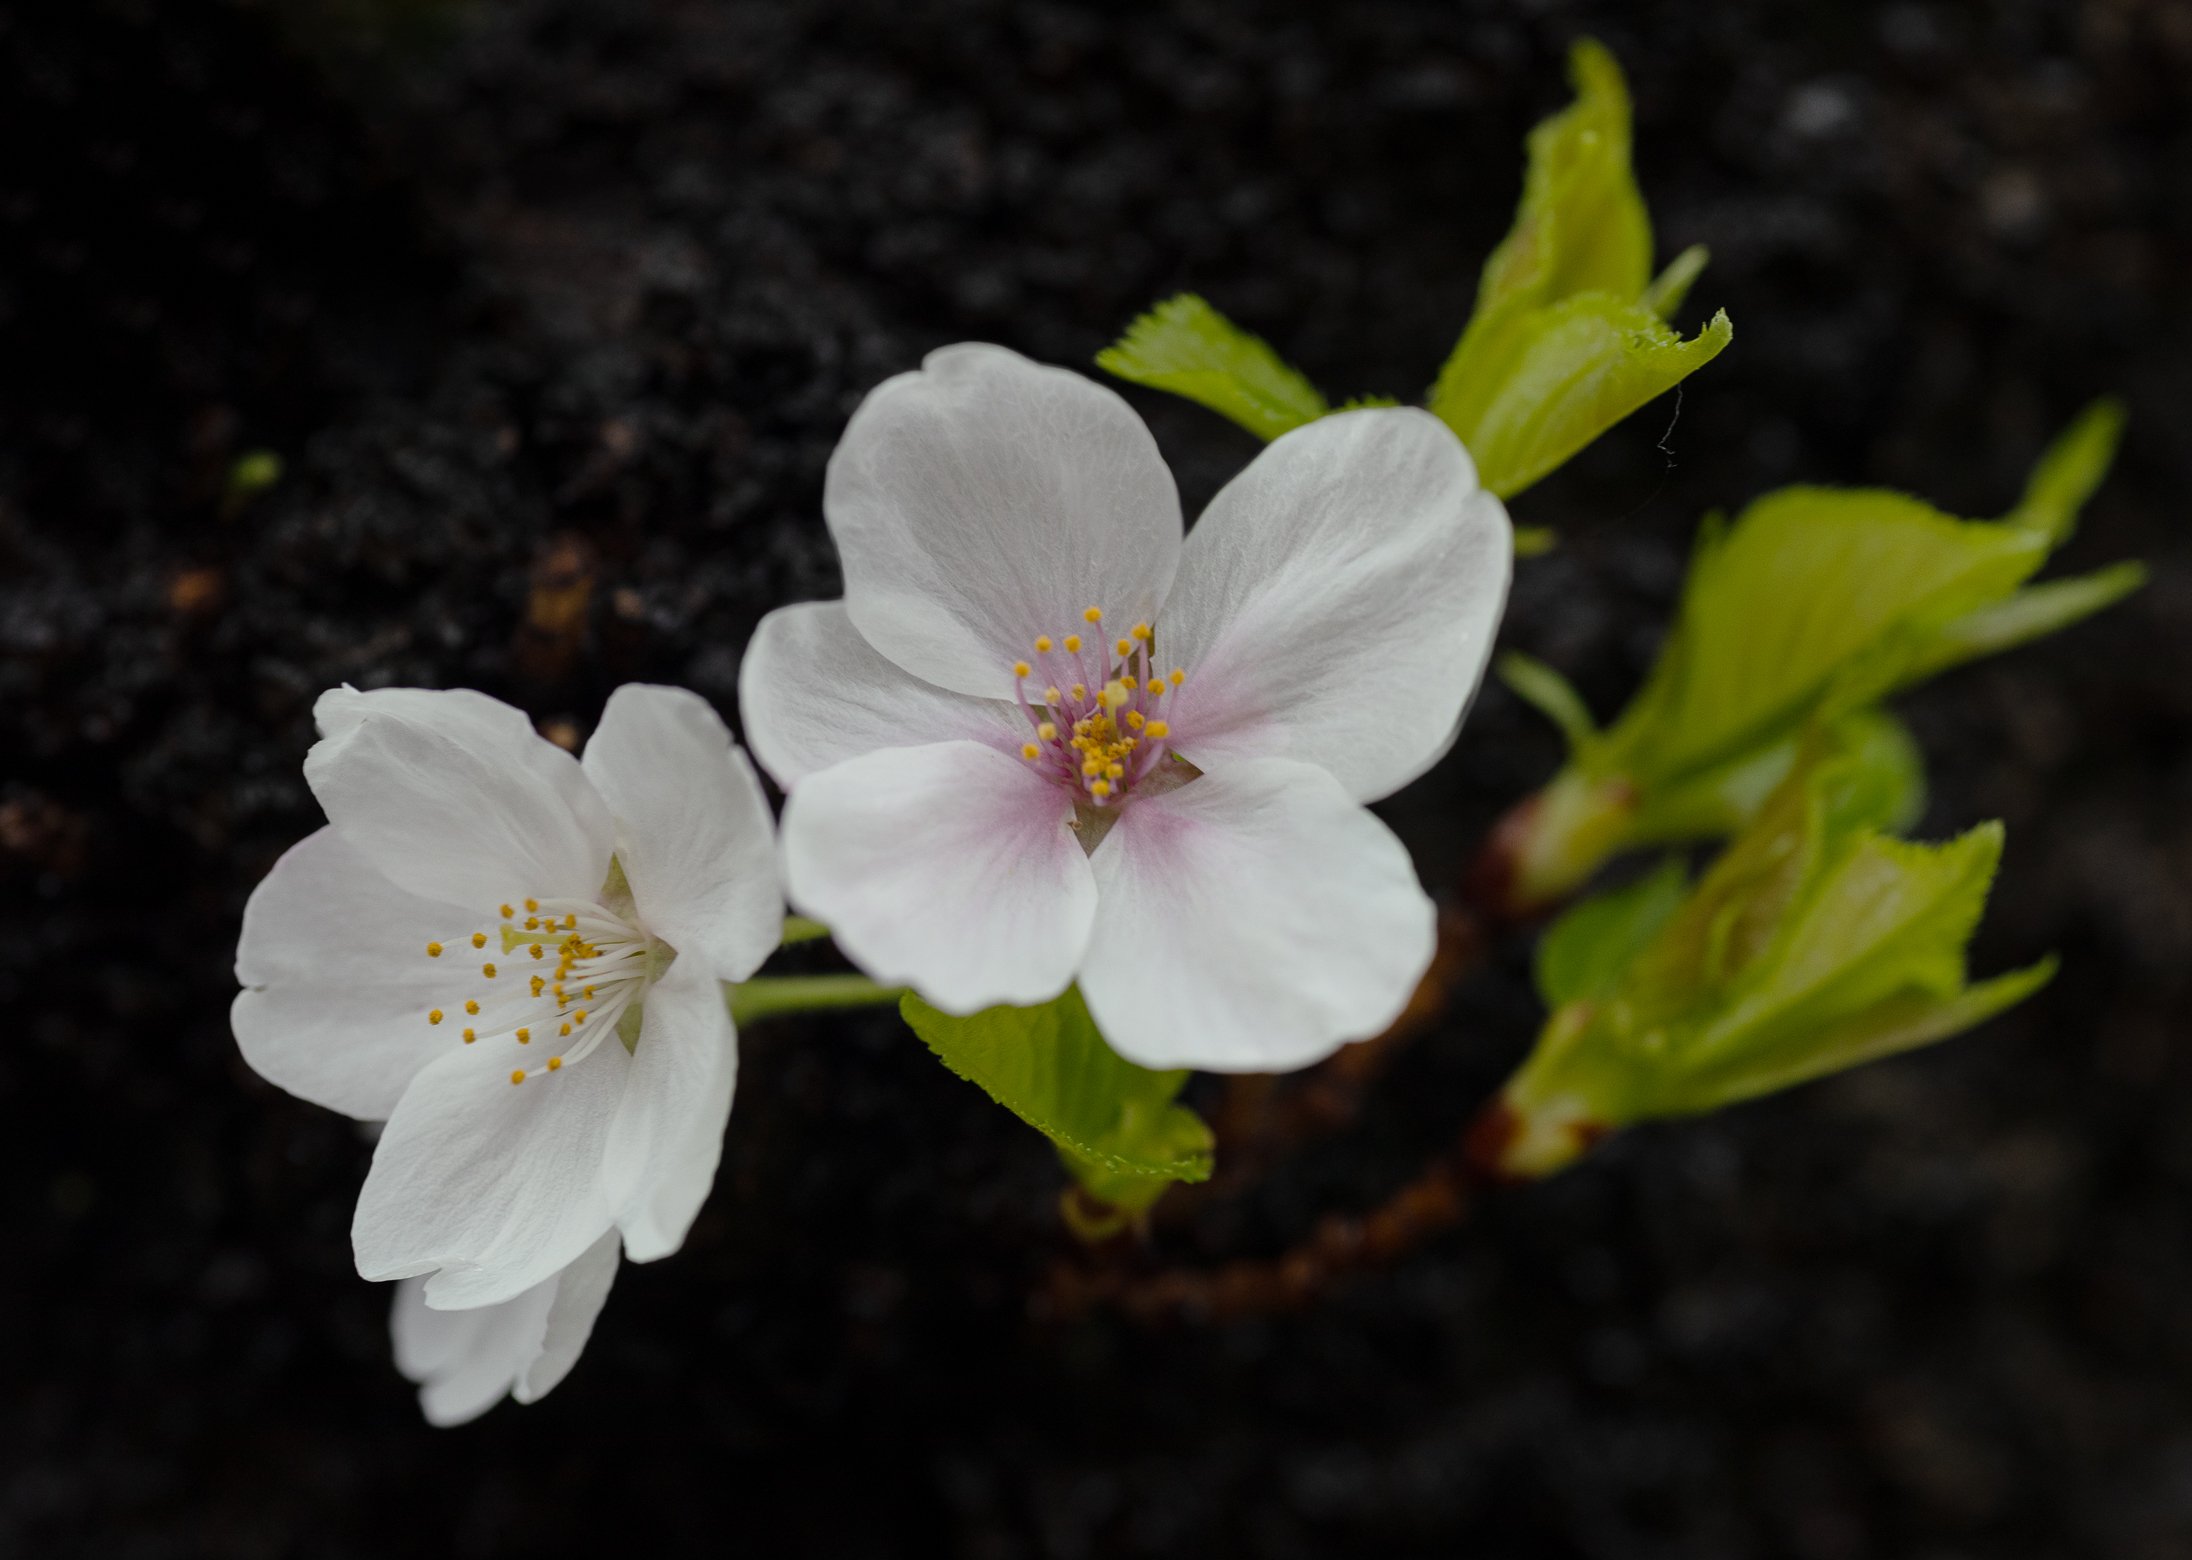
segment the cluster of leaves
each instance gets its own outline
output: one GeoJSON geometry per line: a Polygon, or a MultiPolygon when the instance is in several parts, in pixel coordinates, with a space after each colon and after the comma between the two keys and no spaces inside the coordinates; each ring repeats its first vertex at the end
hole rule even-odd
{"type": "Polygon", "coordinates": [[[1698,542],[1675,624],[1648,680],[1611,729],[1599,731],[1580,697],[1549,668],[1516,654],[1502,659],[1503,678],[1564,731],[1570,754],[1558,776],[1512,815],[1500,835],[1497,875],[1509,909],[1521,911],[1563,899],[1620,850],[1727,835],[1742,826],[1791,769],[1801,731],[1817,726],[1829,747],[1850,760],[1844,783],[1897,799],[1880,814],[1898,828],[1914,820],[1923,796],[1917,751],[1879,701],[1947,669],[2061,629],[2136,590],[2146,575],[2135,562],[2034,586],[2026,582],[2070,535],[2080,508],[2107,471],[2122,429],[2121,409],[2105,401],[2087,410],[2043,456],[2019,505],[2000,521],[1960,521],[1896,491],[1791,487],[1756,500],[1731,525],[1708,519],[1698,542]]]}
{"type": "Polygon", "coordinates": [[[1645,1119],[1705,1112],[1950,1036],[2019,1001],[2050,978],[2053,960],[1972,985],[1964,960],[2002,851],[2002,828],[1990,822],[1940,846],[1905,842],[1885,832],[1898,799],[1850,775],[1867,761],[1812,741],[1734,840],[1693,887],[1679,859],[1624,889],[1578,905],[1551,928],[1538,948],[1537,983],[1552,1016],[1529,1060],[1507,1085],[1489,1116],[1489,1154],[1503,1174],[1534,1178],[1564,1167],[1608,1131],[1645,1119]]]}
{"type": "MultiPolygon", "coordinates": [[[[1704,249],[1691,247],[1653,278],[1651,225],[1631,165],[1631,108],[1619,67],[1603,47],[1585,40],[1572,53],[1576,102],[1531,132],[1523,196],[1513,226],[1484,267],[1472,316],[1430,391],[1428,405],[1467,445],[1485,486],[1503,498],[1517,494],[1558,467],[1613,425],[1682,381],[1728,346],[1733,328],[1723,311],[1687,340],[1668,324],[1707,261],[1704,249]]],[[[1111,374],[1196,401],[1269,441],[1333,409],[1308,378],[1196,295],[1181,295],[1156,306],[1096,360],[1111,374]]],[[[1384,398],[1363,398],[1347,405],[1393,404],[1384,398]]]]}

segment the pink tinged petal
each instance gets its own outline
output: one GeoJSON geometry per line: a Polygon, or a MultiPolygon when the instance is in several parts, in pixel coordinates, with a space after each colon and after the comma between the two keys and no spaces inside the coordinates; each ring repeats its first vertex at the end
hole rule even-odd
{"type": "Polygon", "coordinates": [[[635,1262],[652,1261],[677,1251],[713,1184],[732,1101],[737,1068],[736,1039],[719,981],[697,961],[680,956],[647,993],[628,1085],[610,1128],[602,1170],[603,1191],[621,1227],[628,1256],[635,1262]]]}
{"type": "Polygon", "coordinates": [[[457,1008],[465,971],[425,955],[429,940],[458,948],[479,923],[475,913],[415,896],[387,880],[332,828],[323,828],[286,852],[246,905],[236,961],[236,977],[243,986],[231,1009],[232,1029],[245,1059],[262,1077],[301,1098],[364,1120],[386,1120],[417,1071],[456,1048],[462,1019],[430,1025],[430,1011],[457,1008]]]}
{"type": "Polygon", "coordinates": [[[617,849],[642,925],[721,981],[748,977],[780,943],[784,912],[771,811],[751,765],[708,702],[686,690],[629,684],[613,693],[584,755],[583,768],[616,819],[617,849]]]}
{"type": "Polygon", "coordinates": [[[828,467],[823,508],[842,560],[850,618],[875,648],[918,678],[977,698],[1010,694],[1010,667],[1029,654],[1035,636],[1083,632],[1082,611],[1100,605],[1118,633],[1157,613],[1178,565],[1182,525],[1176,488],[1144,423],[1116,393],[1068,370],[1041,366],[1000,347],[966,343],[929,354],[922,369],[877,386],[856,412],[828,467]]]}
{"type": "Polygon", "coordinates": [[[1101,1033],[1120,1054],[1143,1065],[1227,1071],[1286,1071],[1320,1060],[1344,1043],[1380,1033],[1399,1015],[1433,956],[1436,915],[1399,840],[1321,768],[1287,760],[1264,760],[1206,775],[1163,795],[1133,799],[1092,859],[1103,907],[1079,979],[1101,1033]]]}
{"type": "Polygon", "coordinates": [[[1468,454],[1442,422],[1416,409],[1369,409],[1329,416],[1281,436],[1217,495],[1188,538],[1177,583],[1157,631],[1161,662],[1188,667],[1188,682],[1165,705],[1175,748],[1202,768],[1229,757],[1282,756],[1323,766],[1359,801],[1384,797],[1423,772],[1450,746],[1480,679],[1503,608],[1511,569],[1511,530],[1499,500],[1478,487],[1468,454]]]}
{"type": "Polygon", "coordinates": [[[398,1286],[390,1321],[398,1370],[420,1386],[421,1409],[429,1422],[442,1428],[472,1421],[508,1395],[523,1403],[535,1402],[560,1382],[579,1358],[613,1282],[618,1265],[618,1241],[613,1230],[555,1276],[501,1304],[461,1311],[436,1310],[425,1304],[423,1280],[408,1279],[398,1286]]]}
{"type": "Polygon", "coordinates": [[[431,1273],[424,1290],[428,1305],[448,1309],[472,1308],[511,1299],[569,1264],[613,1224],[613,1211],[601,1188],[601,1165],[632,1060],[620,1044],[604,1043],[578,1064],[513,1086],[511,1071],[537,1061],[509,1041],[482,1042],[425,1068],[406,1091],[379,1139],[352,1226],[354,1255],[362,1277],[379,1280],[431,1273]]]}
{"type": "Polygon", "coordinates": [[[592,896],[604,881],[614,839],[609,814],[575,759],[533,732],[522,713],[476,693],[393,689],[365,694],[340,688],[323,695],[315,709],[324,736],[305,757],[305,776],[336,829],[385,875],[413,893],[451,903],[490,907],[524,897],[592,896]]]}
{"type": "Polygon", "coordinates": [[[909,984],[940,1009],[964,1015],[998,1003],[1028,1004],[1048,1000],[1068,985],[1088,940],[1098,900],[1089,862],[1070,826],[1071,798],[1023,762],[971,742],[948,743],[868,754],[810,776],[787,803],[782,834],[793,903],[828,924],[839,947],[876,980],[909,984]]]}
{"type": "MultiPolygon", "coordinates": [[[[869,752],[966,738],[1013,753],[1031,736],[1028,721],[1007,697],[970,698],[919,680],[873,649],[854,627],[842,601],[785,606],[766,615],[745,652],[740,671],[740,706],[746,737],[763,768],[788,792],[814,772],[869,752]]],[[[1010,694],[1009,666],[999,666],[987,691],[1010,694]]]]}

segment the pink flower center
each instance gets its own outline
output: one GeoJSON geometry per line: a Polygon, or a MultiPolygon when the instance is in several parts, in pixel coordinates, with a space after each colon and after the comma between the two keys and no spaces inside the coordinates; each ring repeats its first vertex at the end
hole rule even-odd
{"type": "Polygon", "coordinates": [[[1157,672],[1153,651],[1154,631],[1148,623],[1137,623],[1127,636],[1105,640],[1100,607],[1089,607],[1083,615],[1088,635],[1038,636],[1033,659],[1014,664],[1016,699],[1034,731],[1020,751],[1023,759],[1073,793],[1077,799],[1098,806],[1117,805],[1170,754],[1170,727],[1160,713],[1166,695],[1185,682],[1185,670],[1175,668],[1167,675],[1157,672]]]}

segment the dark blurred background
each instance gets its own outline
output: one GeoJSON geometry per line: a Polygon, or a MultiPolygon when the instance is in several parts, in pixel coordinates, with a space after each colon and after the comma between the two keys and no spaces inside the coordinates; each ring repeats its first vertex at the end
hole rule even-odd
{"type": "MultiPolygon", "coordinates": [[[[2192,1065],[2183,1038],[2192,937],[2192,442],[2192,10],[2176,0],[1928,4],[1360,0],[1341,6],[571,0],[33,0],[0,13],[0,1220],[0,1553],[44,1557],[654,1554],[2026,1560],[2192,1554],[2192,1065]],[[1030,1314],[1062,1237],[1048,1148],[880,1017],[755,1031],[717,1192],[680,1257],[624,1273],[578,1370],[543,1404],[434,1433],[389,1362],[385,1294],[353,1276],[346,1226],[370,1149],[355,1126],[262,1085],[228,1038],[232,940],[248,889],[317,816],[299,775],[314,693],[339,681],[485,687],[578,741],[620,680],[681,681],[732,711],[741,644],[770,605],[836,591],[818,506],[822,464],[858,396],[938,343],[977,337],[1081,365],[1143,306],[1193,286],[1340,393],[1421,391],[1452,341],[1517,194],[1525,130],[1565,100],[1564,47],[1591,31],[1632,73],[1641,175],[1662,241],[1714,251],[1692,307],[1733,314],[1727,355],[1515,505],[1565,543],[1523,569],[1504,639],[1561,665],[1610,714],[1649,661],[1698,515],[1795,479],[1906,486],[1962,514],[2000,513],[2047,435],[2103,390],[2128,398],[2130,442],[2063,566],[2145,557],[2155,582],[2105,618],[1906,700],[1934,772],[1929,833],[2003,816],[2011,846],[1976,961],[1988,973],[2059,949],[2065,973],[2031,1005],[1949,1046],[1702,1122],[1641,1131],[1297,1316],[1159,1330],[1030,1314]]],[[[1373,1093],[1357,1123],[1159,1232],[1159,1260],[1269,1255],[1405,1182],[1515,1062],[1539,1019],[1515,942],[1373,1093]]],[[[1543,724],[1491,690],[1454,758],[1390,809],[1434,884],[1450,883],[1482,826],[1557,760],[1543,724]]],[[[1255,446],[1199,408],[1136,393],[1196,506],[1255,446]]]]}

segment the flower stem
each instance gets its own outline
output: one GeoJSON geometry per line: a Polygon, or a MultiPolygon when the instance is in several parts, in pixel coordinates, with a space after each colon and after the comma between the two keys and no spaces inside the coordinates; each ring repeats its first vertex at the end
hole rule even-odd
{"type": "Polygon", "coordinates": [[[785,1014],[896,1003],[904,993],[905,987],[880,985],[864,976],[848,974],[761,976],[736,985],[727,986],[725,996],[734,1024],[742,1028],[759,1019],[785,1014]]]}
{"type": "Polygon", "coordinates": [[[830,935],[829,928],[821,922],[801,915],[791,914],[786,917],[780,942],[785,946],[826,938],[830,935]]]}

